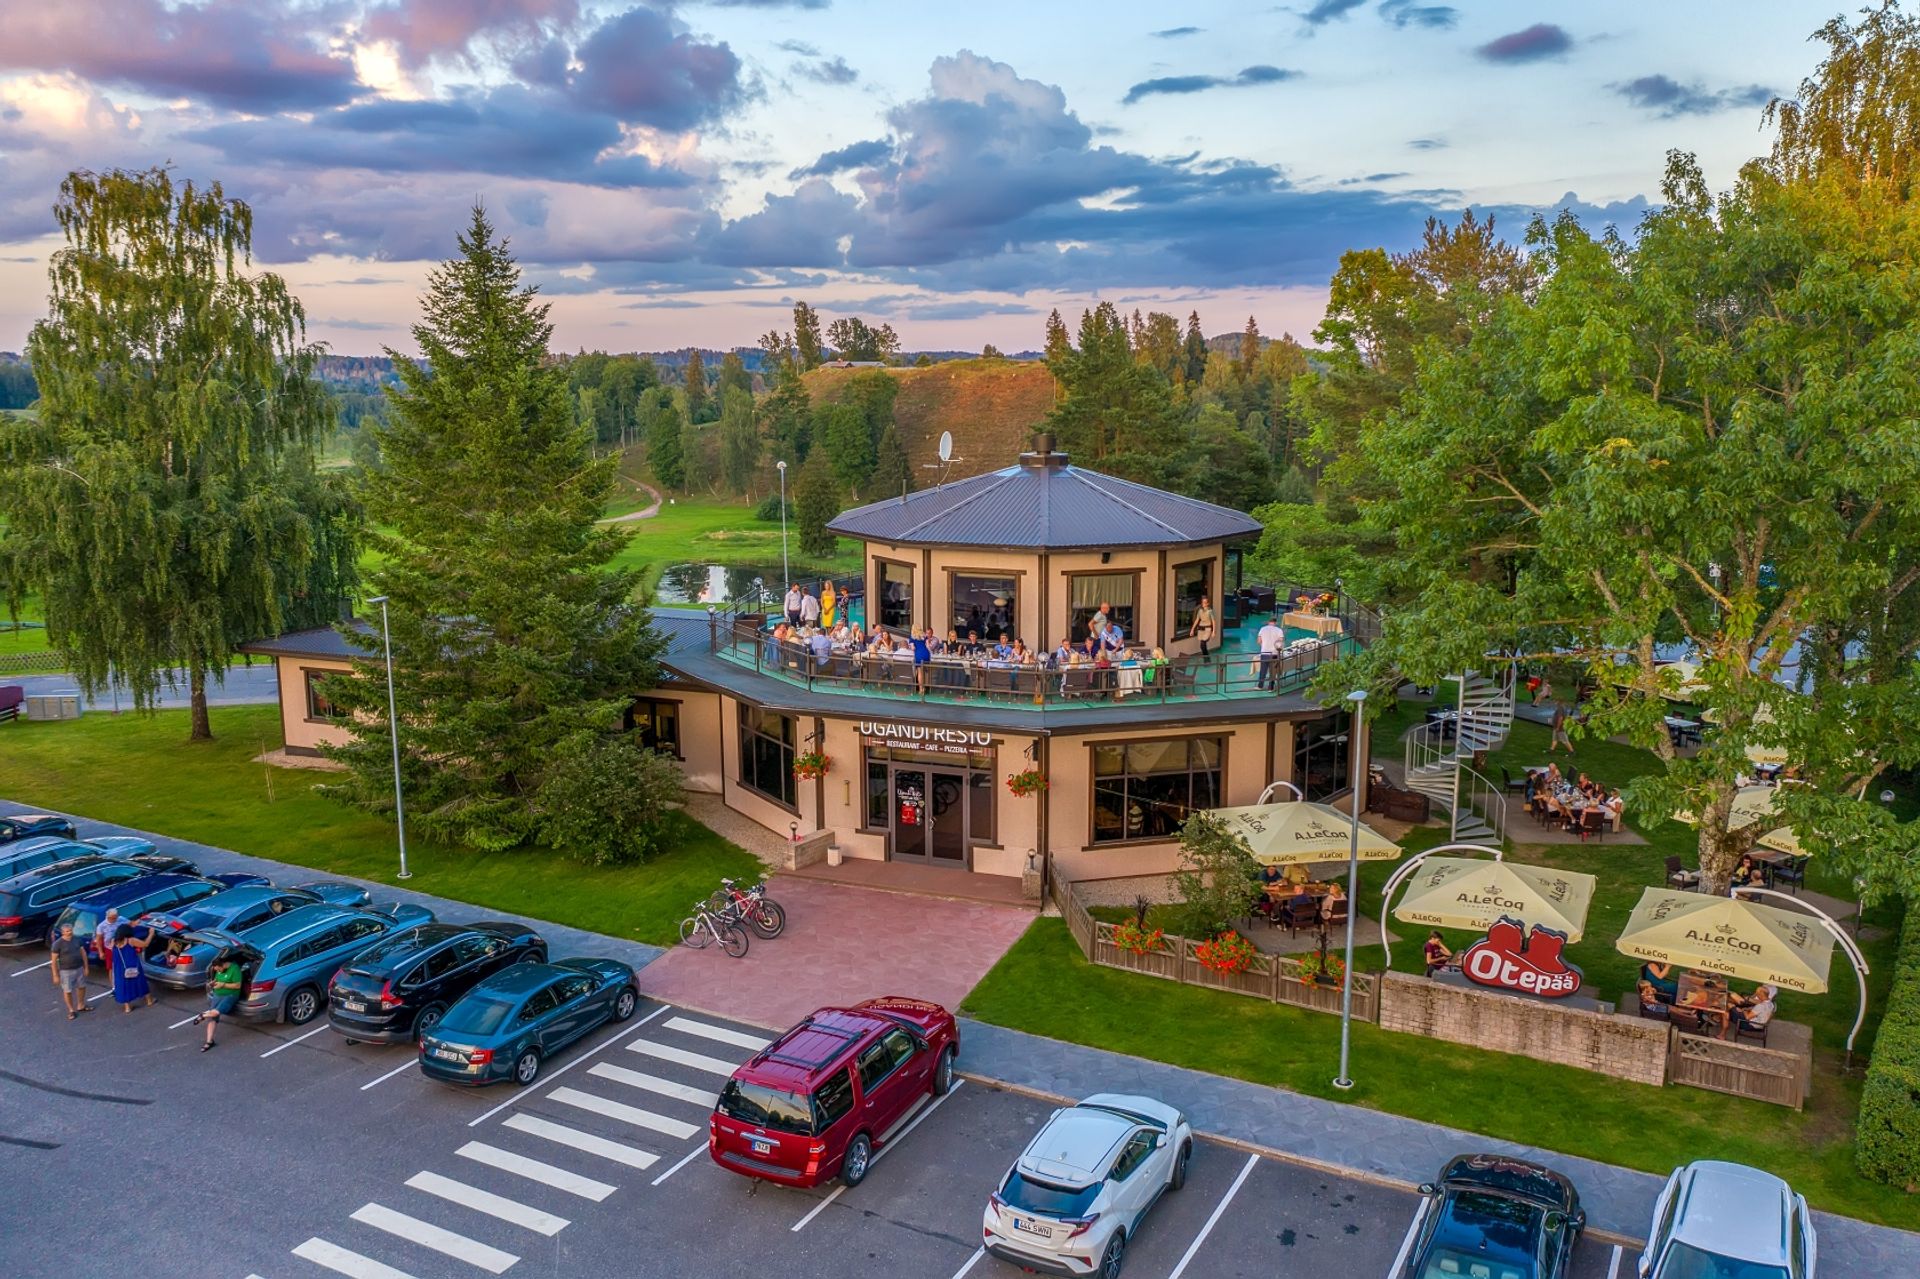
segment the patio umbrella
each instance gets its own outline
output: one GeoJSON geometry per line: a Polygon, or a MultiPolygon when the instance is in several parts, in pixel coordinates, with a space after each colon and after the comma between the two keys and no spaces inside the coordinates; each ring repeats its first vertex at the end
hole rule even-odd
{"type": "Polygon", "coordinates": [[[1704,686],[1698,679],[1699,665],[1695,662],[1683,659],[1667,663],[1657,668],[1656,673],[1661,682],[1660,695],[1667,700],[1683,702],[1691,701],[1694,695],[1704,690],[1704,686]]]}
{"type": "MultiPolygon", "coordinates": [[[[1753,786],[1742,788],[1736,793],[1730,814],[1728,827],[1730,831],[1744,829],[1757,823],[1770,822],[1776,818],[1775,807],[1778,787],[1753,786]]],[[[1790,827],[1783,826],[1769,831],[1755,841],[1759,846],[1799,856],[1803,851],[1796,835],[1790,827]]],[[[1697,822],[1697,816],[1690,809],[1675,812],[1675,819],[1691,824],[1697,822]]]]}
{"type": "MultiPolygon", "coordinates": [[[[1255,861],[1263,865],[1289,865],[1346,860],[1354,827],[1351,817],[1324,803],[1292,801],[1208,810],[1246,844],[1255,861]]],[[[1359,828],[1359,860],[1392,860],[1400,857],[1400,847],[1362,823],[1359,828]]]]}
{"type": "Polygon", "coordinates": [[[1648,886],[1616,943],[1617,950],[1630,957],[1659,961],[1770,984],[1805,993],[1826,992],[1834,938],[1812,917],[1742,898],[1721,897],[1648,886]]]}
{"type": "Polygon", "coordinates": [[[1520,863],[1432,856],[1408,882],[1406,895],[1392,913],[1402,922],[1463,929],[1485,929],[1505,917],[1564,933],[1570,943],[1580,940],[1597,880],[1591,875],[1520,863]]]}

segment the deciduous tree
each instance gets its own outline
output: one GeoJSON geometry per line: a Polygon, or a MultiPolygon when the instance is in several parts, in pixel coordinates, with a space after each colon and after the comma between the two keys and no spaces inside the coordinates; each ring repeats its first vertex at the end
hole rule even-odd
{"type": "Polygon", "coordinates": [[[754,404],[751,392],[731,386],[723,395],[719,430],[720,442],[720,469],[728,489],[738,494],[748,494],[761,457],[761,440],[754,418],[754,404]]]}
{"type": "Polygon", "coordinates": [[[820,367],[825,358],[819,314],[805,301],[796,301],[793,311],[794,329],[793,333],[797,359],[803,372],[820,367]]]}

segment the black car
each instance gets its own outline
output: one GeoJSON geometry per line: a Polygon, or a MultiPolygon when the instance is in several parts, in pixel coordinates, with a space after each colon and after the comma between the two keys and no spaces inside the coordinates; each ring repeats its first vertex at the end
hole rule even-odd
{"type": "Polygon", "coordinates": [[[484,979],[517,962],[544,962],[548,950],[542,937],[522,925],[506,921],[483,921],[468,926],[433,922],[392,935],[356,957],[334,976],[328,988],[330,1025],[353,1042],[408,1043],[431,1029],[448,1008],[484,979]]]}
{"type": "Polygon", "coordinates": [[[1403,1268],[1395,1271],[1392,1279],[1450,1279],[1454,1276],[1486,1276],[1490,1279],[1563,1279],[1571,1273],[1575,1247],[1586,1220],[1576,1190],[1568,1178],[1546,1167],[1509,1156],[1487,1154],[1455,1156],[1442,1170],[1437,1182],[1419,1187],[1424,1197],[1416,1218],[1415,1238],[1403,1268]]]}
{"type": "Polygon", "coordinates": [[[50,926],[70,902],[111,885],[153,874],[147,867],[126,860],[98,855],[90,855],[67,859],[27,871],[0,882],[0,945],[15,946],[43,941],[50,926]]]}
{"type": "Polygon", "coordinates": [[[76,828],[70,819],[52,814],[16,814],[9,816],[0,816],[0,846],[20,840],[42,837],[59,837],[71,839],[76,836],[76,828]]]}

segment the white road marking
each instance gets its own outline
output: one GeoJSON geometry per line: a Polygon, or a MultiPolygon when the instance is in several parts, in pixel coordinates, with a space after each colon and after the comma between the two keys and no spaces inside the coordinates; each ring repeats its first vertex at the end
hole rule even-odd
{"type": "Polygon", "coordinates": [[[88,997],[86,1002],[90,1004],[107,997],[112,994],[112,989],[110,985],[108,988],[88,997]]]}
{"type": "Polygon", "coordinates": [[[962,1279],[969,1273],[985,1254],[984,1245],[977,1248],[965,1263],[955,1273],[952,1279],[962,1279]]]}
{"type": "Polygon", "coordinates": [[[533,1116],[516,1114],[503,1121],[503,1126],[540,1137],[644,1171],[658,1161],[658,1156],[638,1148],[583,1132],[533,1116]]]}
{"type": "Polygon", "coordinates": [[[418,1064],[418,1059],[410,1055],[408,1060],[400,1066],[361,1086],[360,1091],[366,1091],[402,1073],[415,1068],[418,1064]]]}
{"type": "Polygon", "coordinates": [[[1169,1279],[1179,1279],[1204,1242],[1259,1161],[1259,1155],[1250,1155],[1246,1163],[1221,1200],[1203,1225],[1200,1231],[1169,1275],[1169,1279]]]}
{"type": "Polygon", "coordinates": [[[476,1127],[494,1115],[529,1097],[540,1087],[556,1078],[574,1066],[598,1053],[668,1010],[669,1006],[663,1005],[637,1022],[621,1030],[604,1040],[597,1046],[552,1071],[543,1079],[529,1088],[519,1090],[507,1100],[483,1113],[469,1123],[469,1127],[476,1127]]]}
{"type": "Polygon", "coordinates": [[[501,1274],[519,1260],[517,1256],[376,1203],[368,1203],[351,1214],[352,1219],[420,1245],[443,1253],[495,1274],[501,1274]]]}
{"type": "Polygon", "coordinates": [[[1399,1276],[1404,1268],[1406,1259],[1432,1201],[1423,1198],[1409,1225],[1389,1272],[1390,1279],[1399,1276]]]}
{"type": "Polygon", "coordinates": [[[49,967],[53,961],[50,959],[41,963],[15,971],[9,975],[15,977],[40,970],[49,967]]]}
{"type": "Polygon", "coordinates": [[[469,1142],[454,1153],[471,1160],[536,1181],[571,1194],[600,1203],[617,1190],[616,1186],[577,1174],[565,1169],[480,1142],[469,1142]]]}
{"type": "Polygon", "coordinates": [[[731,1077],[736,1069],[736,1063],[644,1039],[627,1044],[628,1050],[727,1077],[731,1077]]]}
{"type": "MultiPolygon", "coordinates": [[[[965,1081],[955,1078],[947,1094],[935,1100],[927,1107],[895,1137],[873,1155],[869,1165],[876,1163],[889,1152],[897,1147],[911,1131],[927,1118],[962,1087],[965,1081]]],[[[837,1186],[832,1193],[823,1199],[798,1222],[791,1228],[791,1232],[799,1232],[848,1189],[843,1182],[837,1186]]]]}
{"type": "Polygon", "coordinates": [[[599,1063],[589,1069],[589,1074],[711,1109],[717,1100],[717,1093],[606,1063],[599,1063]]]}
{"type": "Polygon", "coordinates": [[[292,1249],[293,1255],[354,1279],[413,1279],[407,1273],[315,1237],[292,1249]]]}
{"type": "Polygon", "coordinates": [[[548,1095],[550,1100],[568,1105],[665,1135],[676,1140],[685,1140],[700,1130],[694,1125],[640,1108],[609,1100],[570,1088],[559,1088],[548,1095]]]}
{"type": "Polygon", "coordinates": [[[1608,1273],[1608,1279],[1617,1279],[1622,1258],[1623,1250],[1621,1245],[1615,1244],[1612,1249],[1608,1273]]]}
{"type": "Polygon", "coordinates": [[[322,1024],[292,1039],[284,1042],[260,1054],[262,1058],[274,1055],[330,1028],[328,1024],[322,1024]]]}
{"type": "Polygon", "coordinates": [[[739,1047],[755,1050],[764,1049],[772,1040],[768,1038],[676,1016],[664,1023],[665,1028],[679,1031],[739,1047]]]}
{"type": "Polygon", "coordinates": [[[430,1171],[422,1171],[407,1180],[408,1186],[550,1237],[571,1223],[566,1219],[430,1171]]]}
{"type": "Polygon", "coordinates": [[[167,1028],[170,1030],[179,1028],[188,1025],[193,1022],[198,1018],[199,1014],[195,1014],[178,1022],[172,1024],[167,1028]]]}
{"type": "Polygon", "coordinates": [[[656,1177],[650,1184],[657,1187],[701,1154],[706,1152],[706,1146],[697,1146],[665,1172],[656,1177]]]}

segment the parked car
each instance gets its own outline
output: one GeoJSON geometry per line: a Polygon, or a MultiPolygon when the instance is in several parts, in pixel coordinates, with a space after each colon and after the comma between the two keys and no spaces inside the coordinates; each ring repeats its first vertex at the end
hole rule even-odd
{"type": "Polygon", "coordinates": [[[600,958],[567,958],[544,963],[524,962],[512,965],[483,980],[449,1008],[432,1029],[420,1036],[418,1052],[422,1074],[439,1081],[475,1086],[509,1080],[523,1087],[535,1081],[544,1062],[570,1043],[608,1021],[622,1022],[631,1018],[640,1000],[635,971],[624,963],[600,958]]]}
{"type": "Polygon", "coordinates": [[[324,990],[331,973],[388,934],[433,920],[432,912],[420,906],[395,904],[380,908],[343,908],[323,904],[301,905],[249,930],[245,936],[214,930],[199,930],[178,935],[189,945],[210,945],[210,965],[234,955],[242,962],[243,991],[235,1013],[246,1020],[279,1020],[298,1025],[311,1020],[324,1006],[324,990]]]}
{"type": "Polygon", "coordinates": [[[150,982],[176,989],[193,989],[205,986],[212,960],[221,947],[211,943],[186,941],[186,934],[210,930],[244,937],[252,930],[297,907],[319,903],[340,907],[365,907],[371,896],[362,886],[340,881],[319,881],[285,888],[267,883],[232,888],[178,910],[153,910],[135,922],[142,927],[151,927],[156,933],[142,961],[150,982]]]}
{"type": "Polygon", "coordinates": [[[150,856],[158,854],[157,845],[143,837],[106,835],[84,840],[65,836],[30,838],[11,845],[0,846],[0,865],[7,858],[30,852],[40,856],[52,852],[54,861],[91,854],[126,859],[138,856],[150,856]]]}
{"type": "Polygon", "coordinates": [[[1656,1202],[1648,1242],[1638,1262],[1638,1275],[1647,1279],[1816,1279],[1817,1239],[1806,1200],[1777,1176],[1732,1162],[1695,1161],[1673,1171],[1656,1202]]]}
{"type": "Polygon", "coordinates": [[[391,936],[359,955],[335,974],[328,988],[330,1025],[352,1042],[409,1043],[432,1029],[449,1007],[480,982],[504,968],[523,961],[539,963],[547,958],[547,945],[537,933],[512,921],[485,921],[466,926],[443,923],[425,924],[391,936]]]}
{"type": "Polygon", "coordinates": [[[1483,1275],[1488,1279],[1562,1279],[1571,1274],[1575,1247],[1586,1220],[1576,1189],[1564,1175],[1534,1163],[1500,1154],[1459,1155],[1446,1164],[1435,1183],[1424,1184],[1410,1249],[1391,1279],[1437,1279],[1483,1275]]]}
{"type": "Polygon", "coordinates": [[[810,1187],[838,1177],[850,1187],[866,1176],[876,1150],[898,1134],[927,1098],[943,1096],[951,1086],[953,1063],[958,1050],[958,1030],[953,1016],[937,1004],[904,997],[885,997],[846,1008],[819,1009],[740,1066],[723,1087],[710,1120],[709,1152],[714,1161],[734,1172],[791,1186],[810,1187]]]}
{"type": "Polygon", "coordinates": [[[15,814],[0,817],[0,846],[33,838],[59,836],[72,839],[77,832],[71,820],[65,817],[51,814],[15,814]]]}
{"type": "Polygon", "coordinates": [[[65,838],[41,837],[0,845],[0,878],[7,878],[56,862],[87,854],[92,851],[65,838]]]}
{"type": "Polygon", "coordinates": [[[0,945],[15,946],[42,942],[55,918],[71,901],[108,886],[151,874],[146,868],[131,862],[97,854],[60,860],[15,875],[0,882],[0,945]]]}
{"type": "Polygon", "coordinates": [[[984,1215],[983,1228],[986,1251],[1023,1268],[1071,1276],[1098,1274],[1104,1279],[1118,1279],[1128,1244],[1161,1194],[1184,1186],[1194,1143],[1190,1125],[1179,1109],[1141,1095],[1097,1094],[1072,1107],[1056,1110],[990,1196],[984,1215]]]}
{"type": "Polygon", "coordinates": [[[229,886],[216,880],[180,873],[154,873],[140,876],[101,888],[71,901],[49,926],[47,939],[50,946],[63,926],[71,925],[77,938],[90,939],[108,909],[116,909],[129,924],[147,911],[185,906],[227,890],[229,886]]]}

